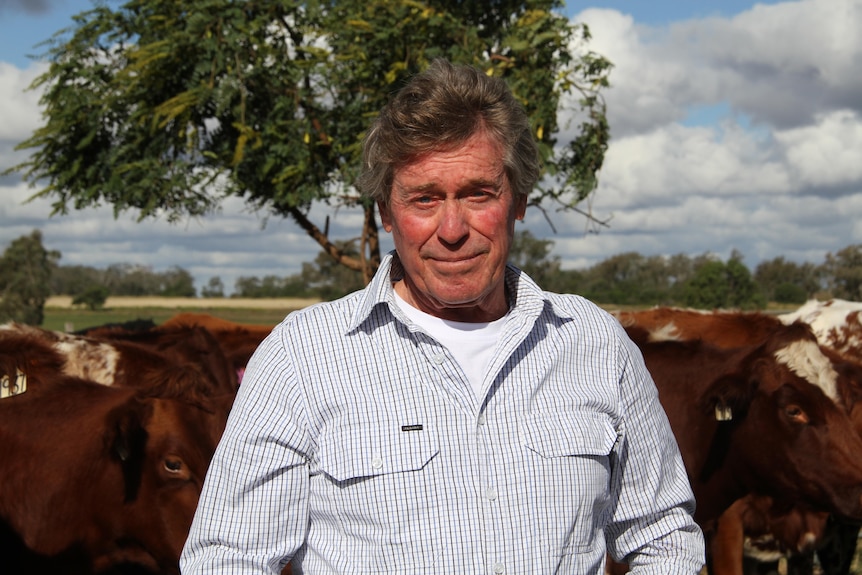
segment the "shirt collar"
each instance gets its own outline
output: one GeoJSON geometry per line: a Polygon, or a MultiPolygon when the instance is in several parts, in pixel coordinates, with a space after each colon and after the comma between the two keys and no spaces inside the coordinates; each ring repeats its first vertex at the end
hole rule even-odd
{"type": "MultiPolygon", "coordinates": [[[[392,314],[391,310],[397,307],[394,298],[393,282],[403,277],[403,268],[396,252],[393,250],[384,256],[378,269],[368,286],[360,292],[360,302],[354,312],[347,329],[348,333],[362,327],[365,322],[370,320],[378,306],[386,307],[386,313],[392,314]]],[[[507,265],[505,281],[510,300],[510,319],[517,319],[521,321],[534,320],[547,308],[562,318],[571,317],[571,313],[564,313],[551,303],[547,295],[532,279],[519,269],[511,265],[507,265]]],[[[403,320],[398,313],[399,319],[403,320]]]]}

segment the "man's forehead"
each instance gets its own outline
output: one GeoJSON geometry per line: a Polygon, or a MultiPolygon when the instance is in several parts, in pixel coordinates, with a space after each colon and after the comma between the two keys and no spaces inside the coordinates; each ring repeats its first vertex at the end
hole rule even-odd
{"type": "Polygon", "coordinates": [[[400,178],[396,175],[393,185],[394,189],[403,192],[416,192],[445,190],[451,188],[459,189],[486,188],[503,189],[506,184],[505,172],[501,171],[486,177],[471,177],[435,178],[432,174],[424,173],[410,175],[406,174],[400,178]]]}

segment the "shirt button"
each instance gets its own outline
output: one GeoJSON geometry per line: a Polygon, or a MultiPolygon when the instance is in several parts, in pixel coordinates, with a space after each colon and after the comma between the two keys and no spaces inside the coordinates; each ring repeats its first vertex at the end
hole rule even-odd
{"type": "Polygon", "coordinates": [[[435,363],[439,365],[445,362],[445,356],[442,354],[438,354],[433,357],[434,364],[435,363]]]}
{"type": "Polygon", "coordinates": [[[486,423],[486,417],[484,413],[482,414],[480,414],[478,418],[478,423],[480,426],[484,426],[486,423]]]}
{"type": "Polygon", "coordinates": [[[382,458],[378,456],[374,456],[371,462],[373,468],[378,470],[382,468],[383,464],[382,458]]]}
{"type": "Polygon", "coordinates": [[[503,574],[505,571],[505,567],[503,563],[496,563],[493,567],[493,572],[498,575],[503,574]]]}
{"type": "Polygon", "coordinates": [[[497,493],[495,488],[491,487],[487,488],[485,493],[486,497],[489,501],[494,501],[497,497],[497,493]]]}

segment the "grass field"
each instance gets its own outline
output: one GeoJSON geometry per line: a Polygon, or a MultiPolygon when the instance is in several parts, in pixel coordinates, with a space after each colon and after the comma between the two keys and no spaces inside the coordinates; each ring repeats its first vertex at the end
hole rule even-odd
{"type": "MultiPolygon", "coordinates": [[[[282,320],[289,312],[316,303],[317,299],[289,298],[172,298],[147,296],[143,297],[109,297],[103,309],[94,311],[72,305],[72,296],[55,296],[48,299],[45,305],[42,328],[61,331],[73,331],[110,323],[119,323],[140,319],[147,319],[159,324],[177,313],[184,312],[205,313],[234,322],[267,325],[274,325],[282,320]]],[[[798,306],[783,304],[770,304],[764,312],[774,314],[794,311],[798,306]]],[[[628,307],[606,304],[599,304],[606,309],[625,309],[628,307]]],[[[627,306],[635,310],[646,306],[627,306]]]]}
{"type": "Polygon", "coordinates": [[[274,325],[282,320],[291,311],[305,307],[317,301],[312,299],[286,298],[282,299],[186,298],[133,297],[109,297],[103,309],[92,311],[71,304],[71,297],[59,296],[50,298],[45,304],[42,328],[61,331],[73,331],[110,323],[120,323],[139,319],[150,320],[159,324],[178,313],[183,312],[205,313],[234,322],[264,325],[274,325]]]}

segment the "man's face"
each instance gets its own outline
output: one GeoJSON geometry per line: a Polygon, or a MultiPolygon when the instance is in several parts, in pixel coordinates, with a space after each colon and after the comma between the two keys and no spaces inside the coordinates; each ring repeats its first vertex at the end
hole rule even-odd
{"type": "Polygon", "coordinates": [[[505,175],[500,147],[483,132],[478,132],[457,149],[430,153],[395,172],[389,206],[379,205],[384,230],[392,233],[395,246],[405,271],[405,279],[394,287],[406,301],[425,312],[445,319],[474,322],[489,321],[503,316],[508,308],[504,285],[505,266],[514,233],[514,221],[523,217],[526,207],[526,197],[515,198],[505,175]]]}

